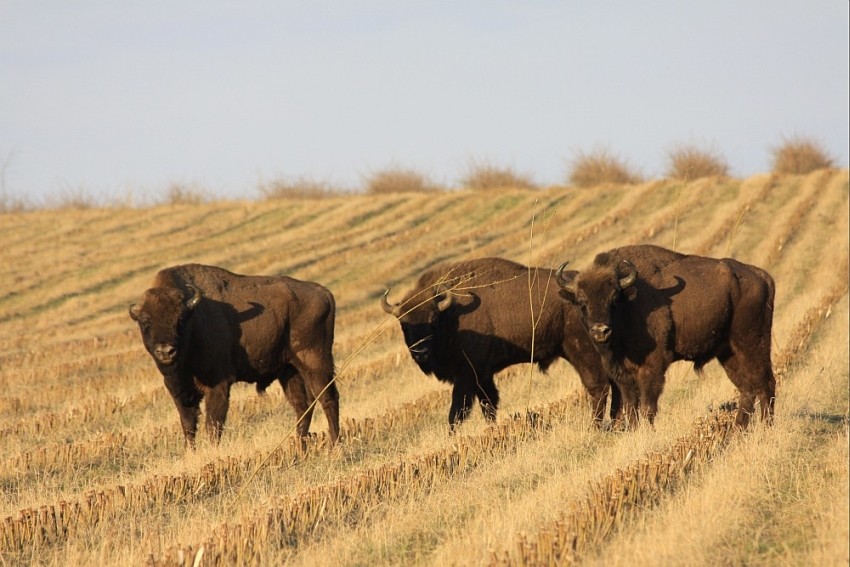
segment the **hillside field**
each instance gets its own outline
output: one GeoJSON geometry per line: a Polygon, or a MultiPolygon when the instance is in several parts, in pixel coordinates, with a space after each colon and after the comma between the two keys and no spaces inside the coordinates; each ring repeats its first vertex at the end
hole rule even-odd
{"type": "Polygon", "coordinates": [[[0,216],[0,565],[545,565],[578,562],[589,565],[847,565],[850,560],[848,441],[850,398],[848,271],[850,240],[848,169],[825,169],[803,176],[758,175],[745,179],[660,180],[627,186],[337,196],[120,208],[40,210],[0,216]],[[378,305],[386,288],[396,302],[424,270],[442,260],[500,256],[530,265],[586,267],[599,251],[632,243],[653,243],[688,253],[740,259],[769,270],[777,284],[772,357],[778,381],[775,425],[756,423],[744,433],[730,427],[728,404],[738,394],[716,361],[699,377],[688,362],[675,363],[669,370],[655,425],[628,432],[596,430],[576,373],[560,361],[545,374],[527,363],[496,375],[502,399],[496,426],[488,425],[477,408],[455,436],[448,435],[449,386],[421,373],[406,351],[398,323],[378,305]],[[235,385],[223,441],[214,447],[201,430],[196,451],[185,451],[176,410],[127,310],[162,267],[191,262],[217,265],[239,273],[283,275],[320,282],[335,294],[337,305],[335,356],[340,397],[341,443],[332,451],[325,444],[326,419],[317,408],[311,429],[316,435],[305,451],[292,439],[295,416],[276,384],[261,398],[250,384],[235,385]]]}

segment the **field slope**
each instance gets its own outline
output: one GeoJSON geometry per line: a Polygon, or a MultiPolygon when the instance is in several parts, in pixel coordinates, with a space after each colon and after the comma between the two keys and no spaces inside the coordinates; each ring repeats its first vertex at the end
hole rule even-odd
{"type": "Polygon", "coordinates": [[[577,561],[598,565],[848,564],[848,389],[848,260],[850,253],[847,169],[792,176],[759,175],[743,180],[716,178],[597,188],[396,194],[160,206],[143,209],[46,210],[0,216],[0,565],[232,564],[353,565],[540,565],[577,561]],[[489,428],[477,411],[454,438],[447,435],[448,387],[420,373],[407,354],[397,323],[382,312],[378,300],[388,286],[398,298],[422,270],[441,260],[500,255],[529,265],[586,267],[601,250],[632,243],[654,243],[689,253],[734,257],[766,268],[777,280],[773,356],[779,383],[775,426],[731,430],[725,404],[737,394],[716,362],[698,377],[687,363],[671,366],[655,427],[622,434],[591,428],[588,407],[573,369],[559,362],[545,375],[525,364],[496,376],[502,396],[498,425],[489,428]],[[222,444],[212,447],[203,436],[196,452],[185,453],[174,408],[127,312],[159,268],[185,262],[208,263],[243,273],[283,274],[323,283],[334,292],[338,305],[336,351],[344,440],[334,452],[324,447],[325,420],[319,409],[313,419],[316,440],[304,452],[290,440],[295,418],[277,386],[259,398],[251,386],[237,385],[222,444]]]}

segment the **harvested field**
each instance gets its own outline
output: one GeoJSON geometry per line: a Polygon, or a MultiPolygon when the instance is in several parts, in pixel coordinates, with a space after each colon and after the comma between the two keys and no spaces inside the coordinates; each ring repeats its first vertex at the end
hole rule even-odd
{"type": "Polygon", "coordinates": [[[760,175],[745,179],[658,180],[636,185],[565,189],[390,193],[158,206],[144,209],[43,210],[0,215],[0,524],[0,565],[233,565],[546,565],[580,563],[606,565],[739,564],[846,565],[850,559],[850,482],[848,478],[850,202],[847,169],[825,169],[805,175],[760,175]],[[580,270],[601,250],[633,243],[654,243],[688,253],[732,257],[767,268],[777,283],[772,359],[779,383],[775,425],[736,431],[724,406],[738,394],[716,361],[699,377],[686,362],[670,367],[656,425],[629,432],[598,431],[591,424],[588,402],[574,369],[559,361],[545,375],[530,365],[517,365],[496,376],[502,400],[496,425],[488,425],[477,409],[455,436],[448,436],[449,387],[421,373],[408,355],[398,324],[378,305],[385,288],[408,289],[423,270],[440,261],[497,255],[530,265],[556,266],[567,259],[580,270]],[[197,451],[185,452],[176,410],[127,310],[162,267],[189,262],[218,265],[239,273],[285,275],[323,283],[337,300],[335,355],[341,414],[341,444],[331,452],[326,445],[324,415],[317,409],[306,450],[292,439],[295,417],[277,385],[258,398],[252,385],[236,384],[222,443],[213,447],[201,431],[197,451]]]}

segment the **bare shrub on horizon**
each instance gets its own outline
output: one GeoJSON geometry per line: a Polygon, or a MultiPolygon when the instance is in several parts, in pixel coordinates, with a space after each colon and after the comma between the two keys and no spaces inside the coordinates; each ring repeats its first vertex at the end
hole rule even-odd
{"type": "Polygon", "coordinates": [[[673,179],[690,180],[713,176],[729,177],[729,166],[725,158],[715,150],[701,148],[695,145],[676,145],[667,152],[669,163],[666,176],[673,179]]]}
{"type": "Polygon", "coordinates": [[[816,140],[805,136],[796,135],[789,138],[784,138],[781,144],[771,149],[772,161],[772,172],[778,174],[805,174],[820,169],[835,167],[835,161],[822,144],[816,140]]]}
{"type": "Polygon", "coordinates": [[[314,179],[308,176],[301,176],[293,178],[282,177],[267,182],[262,180],[258,186],[259,193],[267,200],[286,198],[309,199],[318,199],[340,194],[343,192],[327,181],[314,179]]]}
{"type": "Polygon", "coordinates": [[[573,159],[567,179],[568,183],[575,186],[584,188],[597,186],[603,184],[634,184],[642,181],[642,177],[621,159],[616,156],[607,148],[599,148],[589,152],[578,151],[573,159]]]}
{"type": "Polygon", "coordinates": [[[372,195],[411,192],[424,192],[428,193],[441,191],[443,188],[438,185],[425,175],[411,168],[393,165],[381,170],[374,171],[364,177],[363,184],[365,192],[372,195]]]}
{"type": "Polygon", "coordinates": [[[197,205],[207,202],[211,200],[209,193],[197,184],[191,184],[174,182],[169,185],[166,191],[164,202],[173,205],[197,205]]]}
{"type": "Polygon", "coordinates": [[[511,167],[496,165],[485,161],[471,160],[467,167],[467,171],[460,181],[462,187],[474,190],[488,190],[512,188],[519,189],[535,189],[539,187],[530,174],[519,173],[511,167]]]}

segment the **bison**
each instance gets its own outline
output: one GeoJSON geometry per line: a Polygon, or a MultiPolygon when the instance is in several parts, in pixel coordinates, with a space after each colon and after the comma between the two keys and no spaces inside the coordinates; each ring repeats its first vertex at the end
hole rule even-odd
{"type": "MultiPolygon", "coordinates": [[[[389,289],[381,298],[383,311],[398,318],[410,354],[423,373],[453,385],[452,400],[448,419],[451,431],[469,415],[473,402],[477,398],[486,420],[494,421],[499,401],[499,393],[494,382],[494,374],[510,365],[534,361],[544,372],[559,357],[567,360],[575,367],[592,400],[592,413],[597,426],[603,421],[609,388],[609,381],[601,365],[601,361],[582,323],[578,308],[560,301],[553,269],[528,267],[501,258],[483,258],[439,265],[422,274],[416,286],[396,305],[388,302],[389,289]]],[[[612,414],[619,406],[617,392],[612,390],[612,414]]]]}
{"type": "Polygon", "coordinates": [[[717,359],[739,392],[739,406],[735,423],[746,428],[758,400],[764,422],[772,422],[776,384],[771,364],[771,340],[775,287],[772,277],[764,270],[729,258],[717,259],[681,254],[655,246],[622,247],[598,254],[590,268],[581,272],[564,272],[565,262],[556,274],[563,299],[581,308],[582,318],[610,377],[621,390],[623,410],[633,424],[641,413],[651,423],[656,415],[658,399],[663,389],[666,370],[673,361],[692,360],[697,371],[712,359],[717,359]]]}
{"type": "Polygon", "coordinates": [[[302,439],[308,434],[315,398],[319,399],[327,419],[331,444],[338,439],[338,392],[335,385],[332,347],[334,335],[335,301],[330,291],[318,284],[285,277],[239,275],[218,267],[190,264],[166,268],[157,273],[150,288],[129,309],[130,317],[138,323],[145,348],[153,358],[176,405],[187,444],[194,447],[201,398],[205,398],[207,429],[215,442],[220,439],[228,410],[230,389],[234,382],[254,383],[261,394],[275,379],[280,382],[287,398],[298,416],[297,430],[302,439]]]}

